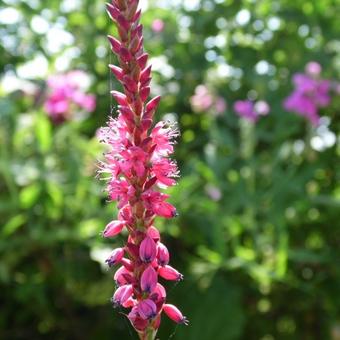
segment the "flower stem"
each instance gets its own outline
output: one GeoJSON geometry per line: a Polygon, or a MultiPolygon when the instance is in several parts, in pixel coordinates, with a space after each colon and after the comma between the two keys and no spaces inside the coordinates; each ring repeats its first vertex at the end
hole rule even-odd
{"type": "Polygon", "coordinates": [[[156,337],[157,330],[155,330],[151,327],[148,327],[144,332],[140,332],[138,333],[140,338],[140,340],[154,340],[156,337]]]}

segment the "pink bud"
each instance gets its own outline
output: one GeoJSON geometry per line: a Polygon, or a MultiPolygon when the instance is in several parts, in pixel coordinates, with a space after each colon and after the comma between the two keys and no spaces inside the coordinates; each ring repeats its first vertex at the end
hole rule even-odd
{"type": "Polygon", "coordinates": [[[117,79],[121,81],[123,77],[123,70],[120,68],[114,65],[110,64],[109,67],[114,75],[115,75],[117,79]]]}
{"type": "Polygon", "coordinates": [[[117,23],[126,31],[128,31],[130,27],[130,24],[125,17],[121,14],[119,14],[117,18],[117,23]]]}
{"type": "Polygon", "coordinates": [[[142,275],[141,276],[141,288],[143,292],[151,293],[155,288],[157,284],[157,273],[153,267],[152,266],[148,266],[144,271],[142,275]]]}
{"type": "Polygon", "coordinates": [[[129,271],[133,272],[134,269],[132,261],[128,259],[124,258],[122,258],[121,261],[120,261],[123,266],[129,271]]]}
{"type": "Polygon", "coordinates": [[[133,292],[133,288],[131,284],[127,285],[124,285],[119,287],[114,294],[112,301],[114,305],[121,305],[123,304],[132,296],[133,292]]]}
{"type": "Polygon", "coordinates": [[[158,243],[157,248],[157,254],[158,262],[160,266],[164,266],[168,264],[169,262],[169,252],[167,248],[164,244],[160,243],[158,243]]]}
{"type": "Polygon", "coordinates": [[[146,320],[153,319],[157,314],[157,309],[156,304],[152,301],[153,300],[148,299],[141,301],[138,305],[138,312],[141,317],[141,318],[146,320]]]}
{"type": "Polygon", "coordinates": [[[134,119],[134,115],[132,111],[128,108],[124,106],[119,106],[119,110],[123,118],[127,125],[132,124],[132,126],[135,122],[134,119]]]}
{"type": "Polygon", "coordinates": [[[135,329],[140,331],[144,331],[147,327],[149,323],[147,320],[142,319],[139,315],[138,310],[138,306],[134,306],[128,315],[128,318],[135,329]]]}
{"type": "Polygon", "coordinates": [[[132,279],[131,272],[127,270],[124,266],[122,266],[116,271],[114,275],[114,279],[117,285],[120,286],[124,285],[128,283],[128,280],[126,280],[127,276],[131,276],[132,279]]]}
{"type": "Polygon", "coordinates": [[[135,306],[136,302],[136,300],[131,297],[129,297],[126,301],[125,300],[123,304],[122,302],[122,306],[125,308],[129,308],[135,306]]]}
{"type": "Polygon", "coordinates": [[[141,242],[139,250],[139,255],[142,261],[146,263],[148,263],[152,262],[155,258],[157,253],[157,249],[156,245],[154,241],[151,237],[147,236],[146,236],[142,242],[141,242]]]}
{"type": "Polygon", "coordinates": [[[109,35],[108,34],[108,38],[111,45],[113,51],[117,54],[121,53],[120,52],[121,47],[121,43],[115,38],[109,35]]]}
{"type": "Polygon", "coordinates": [[[140,99],[144,102],[148,97],[150,93],[150,87],[148,86],[144,87],[140,90],[140,99]]]}
{"type": "Polygon", "coordinates": [[[166,291],[164,287],[161,284],[157,283],[157,285],[155,289],[151,295],[150,296],[156,303],[160,302],[164,302],[164,301],[166,297],[166,291]]]}
{"type": "Polygon", "coordinates": [[[166,304],[163,306],[163,310],[168,317],[177,323],[182,324],[188,325],[189,322],[186,317],[185,318],[176,306],[170,304],[166,304]]]}
{"type": "Polygon", "coordinates": [[[109,15],[111,18],[112,19],[117,19],[117,18],[120,13],[118,9],[114,6],[111,4],[107,3],[106,6],[107,11],[109,15]]]}
{"type": "Polygon", "coordinates": [[[132,20],[134,22],[138,21],[140,19],[141,13],[141,9],[139,9],[135,14],[132,20]]]}
{"type": "Polygon", "coordinates": [[[161,99],[161,96],[157,96],[150,100],[146,105],[145,111],[147,116],[149,116],[150,112],[152,112],[156,110],[157,106],[158,106],[161,99]]]}
{"type": "Polygon", "coordinates": [[[148,58],[148,54],[147,53],[143,53],[140,57],[137,58],[137,62],[140,68],[143,69],[145,68],[148,58]]]}
{"type": "Polygon", "coordinates": [[[125,221],[113,220],[115,221],[111,221],[105,228],[103,232],[103,236],[107,238],[109,237],[113,237],[117,235],[121,232],[125,225],[125,221]]]}
{"type": "Polygon", "coordinates": [[[158,268],[158,274],[163,278],[167,280],[174,281],[179,281],[183,279],[183,275],[178,272],[177,270],[172,267],[168,265],[166,265],[166,266],[158,268]]]}
{"type": "Polygon", "coordinates": [[[150,65],[144,69],[141,73],[140,78],[141,83],[143,83],[146,79],[150,77],[152,65],[150,65]]]}
{"type": "Polygon", "coordinates": [[[126,106],[128,105],[126,96],[122,93],[118,91],[111,91],[112,96],[115,98],[119,105],[126,106]]]}
{"type": "Polygon", "coordinates": [[[123,79],[123,82],[127,89],[131,92],[136,92],[137,90],[137,85],[135,81],[130,77],[126,75],[125,75],[123,79]]]}
{"type": "Polygon", "coordinates": [[[157,242],[160,240],[160,234],[158,230],[158,229],[153,226],[150,226],[147,230],[147,235],[152,238],[153,238],[154,241],[157,242]]]}
{"type": "Polygon", "coordinates": [[[123,47],[121,47],[119,53],[119,55],[124,62],[129,62],[132,58],[132,56],[130,52],[127,48],[123,47]]]}
{"type": "Polygon", "coordinates": [[[178,214],[175,207],[170,204],[171,203],[165,202],[161,202],[158,204],[153,206],[152,211],[153,209],[154,213],[160,216],[167,218],[172,218],[178,216],[178,214]]]}
{"type": "Polygon", "coordinates": [[[107,258],[105,262],[110,266],[108,267],[110,267],[120,262],[124,255],[124,249],[122,248],[118,248],[114,250],[113,251],[108,259],[107,258]]]}
{"type": "Polygon", "coordinates": [[[126,246],[126,248],[128,252],[132,258],[138,258],[139,254],[139,247],[136,245],[130,242],[128,242],[126,246]]]}

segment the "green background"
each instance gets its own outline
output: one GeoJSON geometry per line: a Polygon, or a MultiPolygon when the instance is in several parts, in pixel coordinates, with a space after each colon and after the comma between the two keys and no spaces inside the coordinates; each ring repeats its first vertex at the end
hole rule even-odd
{"type": "MultiPolygon", "coordinates": [[[[257,339],[262,340],[340,339],[340,234],[339,142],[316,151],[311,142],[318,133],[302,117],[283,111],[282,102],[292,89],[291,77],[294,72],[302,72],[307,61],[316,60],[323,66],[323,77],[335,81],[340,75],[339,1],[271,0],[151,1],[142,18],[145,29],[145,46],[154,61],[154,92],[163,96],[157,118],[170,117],[177,118],[181,132],[175,155],[181,170],[180,184],[168,191],[180,214],[178,218],[168,221],[159,219],[157,224],[170,251],[172,264],[184,274],[185,280],[178,285],[168,284],[168,301],[177,305],[190,320],[190,325],[177,327],[164,316],[159,336],[160,340],[172,339],[203,340],[257,339]],[[194,113],[189,104],[196,86],[203,83],[215,94],[228,101],[228,111],[217,117],[211,112],[194,113]],[[267,100],[272,112],[253,126],[239,120],[232,110],[232,102],[248,97],[267,100]],[[164,32],[156,33],[149,29],[154,19],[162,19],[165,24],[164,32]],[[258,61],[267,61],[267,73],[258,74],[258,61]],[[211,188],[220,191],[221,198],[215,201],[208,195],[211,188]],[[222,64],[226,73],[217,72],[222,64]]],[[[104,1],[94,0],[62,1],[56,0],[1,0],[0,4],[0,72],[1,79],[0,96],[0,339],[137,339],[122,313],[112,309],[109,300],[114,290],[113,273],[103,266],[103,253],[124,243],[125,235],[112,241],[101,238],[99,233],[116,214],[115,204],[107,204],[103,182],[94,179],[96,164],[103,151],[95,136],[96,130],[106,123],[112,103],[108,90],[118,87],[106,66],[116,60],[109,52],[106,35],[116,33],[106,14],[104,1]],[[42,91],[39,97],[24,95],[21,89],[11,90],[6,76],[11,75],[23,80],[21,68],[37,58],[47,60],[48,74],[53,74],[66,56],[70,69],[83,69],[92,76],[91,92],[97,95],[97,110],[83,121],[71,121],[59,126],[52,125],[43,109],[46,76],[26,76],[42,91]],[[48,33],[53,27],[69,33],[61,43],[48,33]],[[10,22],[1,13],[6,8],[15,9],[18,20],[10,22]],[[49,26],[37,25],[37,18],[44,18],[49,26]]],[[[339,97],[333,96],[332,103],[320,113],[328,118],[330,132],[339,135],[339,97]]]]}

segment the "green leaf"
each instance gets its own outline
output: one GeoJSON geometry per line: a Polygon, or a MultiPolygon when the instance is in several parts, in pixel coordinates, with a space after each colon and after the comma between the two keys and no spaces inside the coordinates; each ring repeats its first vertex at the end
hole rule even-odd
{"type": "Polygon", "coordinates": [[[20,192],[19,197],[21,207],[25,209],[31,208],[36,202],[38,199],[41,189],[38,183],[33,184],[26,187],[20,192]]]}
{"type": "Polygon", "coordinates": [[[26,222],[26,218],[24,215],[20,214],[13,217],[5,224],[2,230],[2,234],[5,236],[8,236],[12,234],[21,226],[26,222]]]}

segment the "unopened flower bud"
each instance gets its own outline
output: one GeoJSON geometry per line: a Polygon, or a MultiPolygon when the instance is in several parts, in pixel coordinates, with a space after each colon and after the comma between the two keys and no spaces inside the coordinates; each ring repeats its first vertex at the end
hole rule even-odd
{"type": "Polygon", "coordinates": [[[156,244],[152,238],[148,236],[146,236],[142,242],[141,242],[139,250],[139,255],[142,261],[146,263],[150,263],[151,262],[155,259],[157,252],[157,248],[156,244]]]}
{"type": "Polygon", "coordinates": [[[150,265],[144,270],[144,271],[142,275],[141,276],[141,288],[143,292],[151,293],[156,287],[157,283],[157,273],[154,268],[150,265]]]}
{"type": "Polygon", "coordinates": [[[154,318],[157,314],[157,309],[156,304],[150,299],[146,299],[148,300],[142,300],[138,305],[138,312],[142,319],[146,319],[149,320],[154,318]]]}
{"type": "Polygon", "coordinates": [[[113,220],[115,221],[111,221],[105,228],[103,232],[103,236],[107,238],[116,236],[117,235],[121,232],[125,225],[125,222],[123,221],[113,220]]]}
{"type": "Polygon", "coordinates": [[[122,305],[132,296],[133,292],[133,288],[131,284],[127,285],[124,285],[119,287],[114,294],[112,301],[114,305],[122,305]]]}
{"type": "Polygon", "coordinates": [[[124,249],[122,248],[118,248],[114,250],[113,251],[108,259],[107,258],[105,262],[110,266],[108,267],[110,267],[120,262],[124,255],[124,249]]]}
{"type": "Polygon", "coordinates": [[[131,272],[127,270],[124,266],[123,266],[116,271],[114,275],[114,279],[117,285],[120,286],[124,285],[130,282],[126,279],[128,274],[132,279],[131,272]]]}
{"type": "Polygon", "coordinates": [[[158,272],[159,275],[163,278],[167,280],[174,281],[179,281],[183,279],[183,275],[177,271],[177,270],[172,267],[168,265],[167,265],[163,267],[159,267],[158,272]]]}
{"type": "Polygon", "coordinates": [[[164,304],[163,309],[163,310],[168,317],[177,323],[182,324],[188,325],[189,322],[186,317],[184,317],[177,307],[173,305],[169,304],[164,304]]]}
{"type": "Polygon", "coordinates": [[[162,266],[168,265],[169,261],[170,258],[168,249],[167,248],[164,244],[160,243],[158,243],[157,248],[157,257],[159,265],[162,266]]]}

